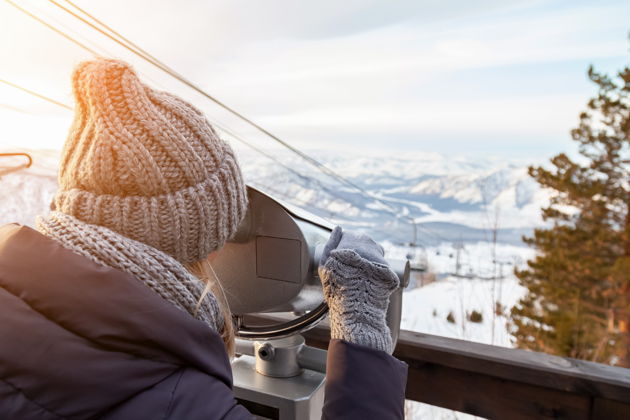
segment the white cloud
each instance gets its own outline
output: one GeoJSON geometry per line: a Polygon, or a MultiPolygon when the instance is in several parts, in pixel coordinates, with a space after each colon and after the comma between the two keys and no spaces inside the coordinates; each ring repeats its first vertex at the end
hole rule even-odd
{"type": "Polygon", "coordinates": [[[302,126],[315,127],[336,128],[346,126],[353,126],[363,129],[374,129],[434,131],[447,131],[462,134],[475,130],[502,132],[509,130],[538,134],[552,130],[560,123],[567,124],[576,122],[579,109],[576,105],[581,97],[573,95],[561,96],[541,96],[505,98],[499,100],[451,101],[419,101],[414,107],[383,107],[366,105],[349,108],[332,106],[312,109],[305,111],[260,118],[264,123],[276,126],[298,127],[302,126]]]}

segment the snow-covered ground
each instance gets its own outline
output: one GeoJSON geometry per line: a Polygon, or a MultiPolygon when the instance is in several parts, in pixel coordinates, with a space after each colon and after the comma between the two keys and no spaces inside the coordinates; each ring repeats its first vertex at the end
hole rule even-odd
{"type": "MultiPolygon", "coordinates": [[[[476,244],[466,244],[460,251],[460,272],[468,277],[452,275],[456,270],[457,249],[447,244],[425,250],[431,271],[439,280],[424,286],[411,288],[403,294],[403,312],[401,328],[436,335],[513,348],[513,338],[509,331],[508,320],[509,311],[526,291],[519,283],[513,273],[514,265],[520,265],[534,254],[529,248],[498,244],[495,249],[491,244],[481,242],[476,244]],[[482,318],[481,322],[471,322],[468,316],[474,311],[480,313],[482,318]],[[452,317],[452,322],[448,322],[449,313],[452,317]]],[[[471,419],[476,417],[415,402],[406,402],[407,417],[411,419],[471,419]]],[[[389,248],[390,254],[403,253],[404,249],[395,249],[389,248]]]]}
{"type": "MultiPolygon", "coordinates": [[[[437,335],[509,347],[513,346],[506,316],[511,308],[525,292],[513,274],[513,269],[533,256],[533,251],[518,243],[521,230],[501,230],[496,245],[488,242],[492,236],[491,227],[530,229],[540,224],[539,209],[549,198],[527,176],[524,168],[501,162],[473,162],[457,158],[449,159],[439,155],[425,154],[421,156],[390,159],[361,157],[343,158],[337,156],[322,160],[384,200],[391,206],[419,223],[418,242],[425,246],[413,248],[408,246],[410,227],[399,222],[391,225],[392,216],[380,206],[347,190],[334,187],[321,178],[307,179],[291,173],[263,159],[240,158],[247,180],[261,187],[274,187],[271,192],[322,217],[368,232],[381,241],[389,258],[403,258],[409,255],[414,260],[426,262],[435,282],[421,286],[423,282],[417,277],[404,294],[402,328],[437,335]],[[482,314],[482,322],[473,322],[468,319],[473,310],[482,314]],[[421,224],[430,221],[438,224],[421,224]],[[501,310],[495,311],[498,302],[501,310]]],[[[32,226],[36,215],[47,211],[55,189],[59,151],[35,151],[34,167],[0,178],[0,223],[17,222],[32,226]]],[[[467,415],[416,403],[408,403],[407,411],[409,418],[436,419],[471,418],[467,415]]]]}
{"type": "Polygon", "coordinates": [[[404,309],[401,328],[405,329],[500,346],[513,347],[511,337],[506,328],[506,317],[494,311],[497,301],[501,306],[504,315],[524,294],[525,290],[510,271],[501,279],[487,279],[447,276],[423,287],[412,289],[404,293],[403,305],[404,309]],[[480,313],[483,319],[479,323],[468,321],[466,317],[474,311],[480,313]],[[454,318],[454,322],[447,322],[449,314],[454,318]]]}

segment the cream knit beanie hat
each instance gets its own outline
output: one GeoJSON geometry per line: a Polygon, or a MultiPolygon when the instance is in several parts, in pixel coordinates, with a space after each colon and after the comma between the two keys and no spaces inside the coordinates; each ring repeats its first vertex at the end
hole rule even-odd
{"type": "Polygon", "coordinates": [[[75,118],[62,154],[59,177],[59,189],[54,199],[55,209],[90,224],[100,225],[165,252],[184,264],[204,259],[210,252],[221,247],[236,230],[246,210],[247,198],[242,176],[234,154],[229,145],[221,140],[200,111],[190,104],[171,94],[154,90],[142,83],[131,66],[119,60],[98,59],[79,64],[73,75],[73,89],[76,100],[75,118]]]}

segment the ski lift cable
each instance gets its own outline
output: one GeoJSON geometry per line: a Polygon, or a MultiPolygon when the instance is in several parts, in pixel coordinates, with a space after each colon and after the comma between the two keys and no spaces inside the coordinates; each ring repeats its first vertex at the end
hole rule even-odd
{"type": "Polygon", "coordinates": [[[19,85],[8,81],[4,79],[0,79],[0,83],[2,83],[24,92],[31,95],[68,110],[72,110],[72,107],[68,105],[41,94],[38,93],[19,85]]]}
{"type": "Polygon", "coordinates": [[[226,127],[212,120],[212,124],[216,126],[227,135],[242,143],[287,170],[300,178],[305,180],[310,183],[315,183],[321,189],[334,198],[346,203],[348,208],[349,208],[355,205],[349,202],[346,198],[342,197],[333,190],[329,188],[316,179],[307,175],[301,173],[278,159],[272,155],[259,148],[246,140],[226,127]]]}
{"type": "MultiPolygon", "coordinates": [[[[309,208],[314,208],[321,211],[330,213],[329,219],[334,222],[333,218],[343,219],[337,217],[342,210],[338,211],[333,211],[327,208],[320,207],[315,205],[311,202],[292,196],[290,196],[285,192],[259,181],[252,181],[262,188],[275,194],[291,203],[296,203],[301,204],[309,208]]],[[[387,237],[391,237],[394,236],[394,239],[403,243],[405,242],[398,235],[394,234],[390,231],[387,232],[377,227],[371,226],[369,230],[381,233],[387,237]]],[[[344,203],[349,204],[345,200],[341,199],[344,203]]]]}
{"type": "Polygon", "coordinates": [[[294,196],[289,196],[289,194],[280,190],[277,188],[266,185],[262,180],[256,179],[252,180],[248,180],[248,184],[254,184],[259,185],[267,190],[271,191],[280,195],[287,200],[291,202],[295,202],[300,203],[308,207],[312,207],[330,213],[331,217],[338,215],[341,211],[345,211],[352,207],[353,205],[337,197],[332,196],[331,203],[336,201],[340,201],[347,206],[344,209],[336,211],[330,210],[332,209],[317,206],[303,199],[300,199],[294,196]]]}
{"type": "MultiPolygon", "coordinates": [[[[330,194],[334,196],[328,188],[315,179],[313,179],[306,175],[300,173],[271,155],[247,141],[215,120],[211,123],[229,136],[239,141],[247,146],[278,164],[297,176],[310,182],[315,181],[320,187],[330,194]]],[[[129,40],[116,32],[110,28],[109,29],[143,53],[155,60],[151,55],[129,40]]],[[[53,20],[57,25],[62,27],[67,33],[71,32],[69,27],[52,18],[48,15],[45,16],[49,19],[53,20]]],[[[98,45],[94,45],[94,47],[108,55],[113,56],[110,52],[98,45]]],[[[161,84],[151,79],[148,75],[144,74],[144,76],[154,83],[155,85],[160,86],[161,84]]],[[[83,9],[79,8],[75,3],[68,2],[76,8],[86,13],[83,9]]],[[[335,195],[335,199],[346,200],[335,195]]],[[[83,38],[84,43],[88,43],[91,42],[83,38]]],[[[349,208],[354,205],[351,203],[347,203],[349,208]]],[[[39,13],[46,15],[41,10],[38,10],[39,13]]],[[[74,33],[73,35],[76,37],[81,35],[74,33]]],[[[72,109],[69,106],[65,105],[68,109],[72,109]]],[[[162,85],[161,88],[165,89],[162,85]]]]}
{"type": "Polygon", "coordinates": [[[11,111],[29,115],[37,115],[37,114],[31,111],[18,107],[4,103],[0,103],[0,109],[5,109],[11,111]]]}
{"type": "Polygon", "coordinates": [[[379,204],[387,211],[397,217],[401,216],[386,203],[381,199],[355,183],[349,180],[316,159],[288,143],[226,104],[216,98],[153,56],[145,51],[97,18],[69,0],[64,0],[70,5],[93,21],[91,22],[73,11],[62,5],[55,0],[48,0],[53,4],[89,26],[103,35],[109,38],[151,64],[162,70],[232,114],[299,156],[329,176],[369,197],[379,204]]]}
{"type": "MultiPolygon", "coordinates": [[[[226,134],[249,147],[253,150],[272,160],[297,176],[310,182],[315,182],[330,195],[345,202],[345,199],[336,195],[319,181],[297,171],[266,152],[250,143],[226,127],[214,120],[212,124],[218,128],[226,134]]],[[[16,88],[36,97],[40,98],[68,110],[72,110],[72,107],[29,89],[8,81],[0,79],[0,82],[4,83],[12,87],[16,88]]],[[[47,27],[54,29],[58,33],[63,32],[58,30],[51,25],[47,23],[42,19],[37,20],[46,24],[47,27]]],[[[63,35],[65,38],[73,40],[72,37],[63,35]]],[[[351,203],[347,203],[349,208],[354,205],[351,203]]],[[[5,174],[4,170],[1,174],[5,174]]],[[[81,45],[79,42],[77,45],[81,45]]]]}
{"type": "MultiPolygon", "coordinates": [[[[410,223],[414,225],[414,229],[421,229],[426,233],[442,241],[447,241],[444,237],[416,224],[414,220],[407,216],[402,216],[381,199],[358,185],[333,171],[325,165],[288,144],[255,123],[211,96],[171,68],[130,40],[70,0],[64,0],[70,5],[104,29],[100,29],[66,8],[62,6],[54,0],[49,1],[88,25],[136,54],[179,80],[230,112],[256,128],[274,140],[278,141],[284,146],[316,166],[321,171],[360,192],[364,195],[374,200],[378,203],[388,212],[398,218],[407,219],[410,223]],[[108,31],[120,39],[116,39],[104,31],[108,31]],[[133,51],[134,47],[137,51],[133,51]]],[[[413,241],[418,242],[417,238],[413,241]]]]}
{"type": "MultiPolygon", "coordinates": [[[[227,111],[293,152],[344,183],[352,186],[352,183],[330,169],[320,162],[281,139],[242,114],[216,98],[147,52],[98,19],[70,1],[65,1],[69,4],[74,7],[102,27],[101,29],[93,23],[69,9],[54,0],[48,0],[53,4],[89,26],[100,33],[122,46],[141,58],[159,68],[227,111]]],[[[361,188],[355,185],[354,188],[361,188]]]]}
{"type": "MultiPolygon", "coordinates": [[[[283,141],[274,135],[236,111],[219,101],[156,58],[122,35],[92,15],[69,0],[65,1],[103,28],[99,28],[74,12],[63,6],[54,0],[48,0],[53,4],[89,26],[140,57],[193,89],[251,125],[271,138],[279,142],[284,146],[317,167],[322,172],[359,191],[365,196],[369,197],[382,206],[388,212],[398,218],[403,218],[410,219],[416,230],[415,222],[406,216],[402,216],[381,199],[368,191],[338,174],[320,162],[283,141]]],[[[423,230],[435,237],[439,237],[425,229],[423,230]]]]}
{"type": "MultiPolygon", "coordinates": [[[[87,24],[94,29],[107,36],[111,39],[138,55],[142,58],[183,82],[199,91],[195,86],[191,86],[191,82],[187,81],[184,77],[166,66],[166,65],[134,43],[107,25],[72,2],[68,1],[66,2],[87,16],[95,22],[104,28],[120,38],[118,40],[109,34],[105,33],[104,30],[97,28],[92,24],[61,5],[54,1],[50,1],[54,4],[78,19],[87,24]],[[119,40],[121,39],[129,44],[128,46],[119,40]],[[134,47],[137,51],[133,51],[134,47]],[[132,48],[128,47],[131,45],[132,48]]],[[[362,193],[369,196],[373,199],[375,199],[391,213],[398,217],[399,215],[394,211],[392,211],[390,207],[372,194],[364,190],[363,189],[362,193]]],[[[301,177],[309,178],[301,174],[297,174],[301,177]]],[[[351,186],[356,189],[357,186],[352,183],[351,186]]],[[[233,110],[229,109],[230,112],[234,113],[233,110]]],[[[320,182],[319,185],[325,188],[320,182]]],[[[210,98],[216,102],[217,102],[214,98],[210,98]]],[[[347,179],[344,183],[348,184],[347,179]]],[[[220,102],[219,105],[224,106],[220,102]]],[[[240,114],[236,116],[242,117],[240,114]]],[[[286,165],[282,165],[288,168],[286,165]]],[[[347,199],[343,198],[341,199],[345,200],[347,199]]],[[[326,188],[330,192],[331,191],[326,188]]]]}
{"type": "MultiPolygon", "coordinates": [[[[71,34],[76,38],[80,39],[83,43],[91,45],[93,49],[100,53],[99,56],[106,57],[113,57],[116,55],[106,48],[102,46],[97,44],[93,41],[88,39],[84,36],[74,30],[68,25],[61,22],[45,12],[40,8],[34,7],[38,12],[46,17],[51,21],[57,24],[60,28],[64,29],[66,33],[71,34]]],[[[149,81],[154,84],[152,85],[159,86],[162,90],[167,91],[166,87],[161,83],[157,81],[145,72],[141,72],[144,79],[149,81]]],[[[30,7],[33,7],[32,3],[30,7]]]]}
{"type": "Polygon", "coordinates": [[[339,200],[346,204],[345,210],[355,206],[353,203],[349,202],[346,198],[341,196],[335,191],[331,189],[315,178],[302,173],[291,167],[269,153],[258,147],[246,140],[241,136],[237,134],[232,130],[215,120],[209,118],[211,124],[228,136],[238,141],[277,164],[286,170],[311,184],[316,184],[318,188],[319,188],[335,199],[339,200]]]}
{"type": "MultiPolygon", "coordinates": [[[[337,174],[326,166],[278,138],[274,135],[208,94],[204,91],[167,66],[126,38],[72,2],[68,1],[68,3],[114,34],[130,44],[132,47],[126,44],[65,7],[53,0],[49,1],[55,5],[127,49],[193,89],[204,96],[256,128],[311,163],[324,173],[351,187],[360,191],[364,194],[375,200],[385,207],[387,211],[397,217],[400,216],[381,200],[352,182],[337,174]]],[[[89,52],[96,56],[100,56],[99,53],[43,20],[27,10],[19,6],[10,0],[5,0],[11,5],[64,37],[89,52]]]]}
{"type": "Polygon", "coordinates": [[[439,241],[442,242],[448,242],[449,240],[443,236],[425,227],[418,224],[416,224],[417,228],[421,230],[425,233],[433,237],[439,241]]]}
{"type": "MultiPolygon", "coordinates": [[[[93,50],[89,53],[96,53],[96,55],[104,57],[113,55],[110,51],[99,45],[84,36],[75,29],[71,27],[58,18],[41,7],[42,6],[41,2],[36,2],[32,1],[27,3],[29,4],[29,9],[34,16],[39,16],[41,20],[47,22],[49,25],[54,26],[62,32],[73,38],[80,41],[84,45],[88,46],[93,50]]],[[[81,45],[80,48],[84,48],[81,45]]]]}
{"type": "Polygon", "coordinates": [[[9,4],[20,11],[52,30],[67,39],[71,42],[91,53],[96,56],[101,56],[97,52],[92,49],[84,44],[80,42],[51,25],[35,15],[17,4],[11,0],[4,0],[9,4]]]}
{"type": "MultiPolygon", "coordinates": [[[[401,216],[396,212],[386,203],[376,196],[331,170],[321,163],[295,148],[289,145],[235,111],[211,96],[162,63],[158,61],[150,55],[146,56],[143,55],[144,50],[137,51],[112,36],[61,5],[53,0],[49,0],[54,4],[91,27],[119,44],[170,75],[185,84],[252,125],[303,158],[313,164],[322,172],[350,186],[359,191],[364,195],[374,200],[382,206],[388,212],[398,218],[406,218],[412,220],[407,216],[401,216]]],[[[100,56],[97,52],[78,41],[71,36],[56,28],[10,0],[5,0],[11,5],[87,51],[96,56],[100,56]]],[[[103,23],[78,7],[68,0],[68,3],[85,13],[91,18],[121,37],[122,39],[126,39],[103,23]]],[[[239,138],[233,133],[229,134],[260,153],[262,151],[258,148],[254,147],[250,144],[239,138]]],[[[424,228],[420,227],[425,232],[435,237],[440,237],[424,228]]],[[[310,178],[291,169],[293,172],[306,179],[310,178]]],[[[346,202],[347,199],[339,197],[346,202]]],[[[221,131],[229,131],[224,128],[221,131]]],[[[278,162],[277,158],[272,160],[278,162]]],[[[268,157],[272,157],[263,152],[268,157]]],[[[284,165],[283,166],[288,169],[288,166],[284,165]]],[[[326,192],[330,193],[329,188],[326,192]]]]}
{"type": "MultiPolygon", "coordinates": [[[[335,199],[340,200],[347,204],[349,209],[353,204],[335,194],[328,188],[319,181],[297,171],[261,149],[248,142],[235,133],[215,121],[212,124],[229,136],[232,137],[266,157],[302,179],[308,181],[309,183],[316,182],[320,188],[330,195],[335,199]]],[[[70,106],[18,85],[0,78],[0,82],[23,91],[38,98],[43,99],[67,110],[73,110],[70,106]]],[[[16,171],[23,168],[27,168],[31,165],[32,161],[29,155],[20,153],[0,153],[0,157],[9,156],[23,155],[29,158],[29,163],[13,168],[0,168],[0,175],[4,175],[10,172],[16,171]]]]}
{"type": "MultiPolygon", "coordinates": [[[[346,204],[348,209],[354,205],[346,201],[346,199],[337,195],[319,181],[299,172],[293,168],[287,165],[268,153],[245,140],[234,132],[215,121],[211,123],[228,136],[232,137],[266,157],[302,179],[306,180],[310,183],[316,182],[320,188],[333,197],[333,199],[340,200],[346,204]]],[[[0,79],[1,82],[21,90],[38,98],[44,99],[58,106],[68,110],[73,110],[70,106],[47,97],[31,90],[2,79],[0,79]]],[[[24,167],[28,168],[32,161],[29,157],[29,162],[26,166],[22,166],[15,168],[11,168],[10,171],[18,170],[24,167]]],[[[0,168],[0,176],[10,172],[4,168],[0,168]]],[[[8,154],[0,154],[0,157],[9,155],[13,156],[17,154],[8,154]]]]}
{"type": "MultiPolygon", "coordinates": [[[[37,9],[38,13],[45,15],[49,19],[55,22],[60,27],[64,28],[65,32],[39,17],[35,14],[18,5],[11,0],[4,0],[12,6],[55,32],[86,51],[97,57],[113,56],[107,49],[94,44],[94,42],[88,40],[78,34],[74,33],[74,37],[68,33],[72,32],[67,26],[50,16],[43,13],[41,9],[37,9]],[[97,49],[86,46],[88,43],[92,44],[97,49]],[[81,38],[84,42],[79,41],[75,38],[81,38]]],[[[145,75],[147,79],[155,83],[150,77],[145,75]]]]}
{"type": "MultiPolygon", "coordinates": [[[[331,219],[337,216],[340,212],[334,212],[328,209],[316,206],[312,203],[305,200],[290,196],[284,192],[274,187],[268,185],[264,183],[257,181],[253,181],[257,184],[263,189],[271,192],[286,200],[291,203],[300,203],[310,208],[314,208],[331,214],[330,221],[335,222],[331,219]]],[[[382,234],[386,237],[392,237],[392,232],[381,229],[374,227],[370,227],[370,231],[378,232],[382,234]]],[[[394,238],[402,243],[402,239],[398,236],[394,234],[394,238]]]]}

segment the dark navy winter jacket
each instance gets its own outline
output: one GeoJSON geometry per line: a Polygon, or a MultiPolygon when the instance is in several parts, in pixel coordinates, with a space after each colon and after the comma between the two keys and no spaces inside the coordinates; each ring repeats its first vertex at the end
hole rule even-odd
{"type": "MultiPolygon", "coordinates": [[[[103,267],[66,249],[30,228],[16,225],[0,226],[0,419],[229,419],[252,418],[234,399],[229,361],[221,339],[203,324],[164,300],[130,275],[114,269],[103,267]]],[[[386,353],[333,339],[329,348],[324,419],[402,419],[407,368],[404,364],[386,353]]]]}

